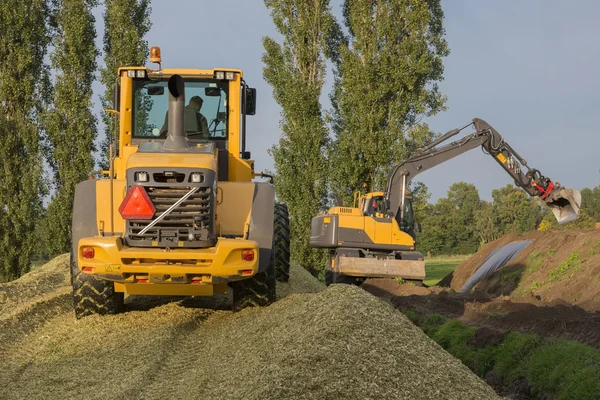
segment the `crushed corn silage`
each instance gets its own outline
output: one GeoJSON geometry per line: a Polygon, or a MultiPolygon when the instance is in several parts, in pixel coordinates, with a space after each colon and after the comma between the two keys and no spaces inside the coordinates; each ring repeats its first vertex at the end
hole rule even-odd
{"type": "MultiPolygon", "coordinates": [[[[208,306],[210,299],[169,301],[153,303],[145,308],[134,305],[136,298],[127,299],[129,311],[121,315],[75,319],[70,306],[68,279],[66,273],[61,280],[55,276],[60,266],[46,266],[40,269],[38,279],[21,278],[23,292],[5,289],[8,284],[0,285],[3,300],[0,337],[1,342],[0,399],[103,399],[107,398],[126,399],[422,399],[496,399],[494,391],[457,360],[448,354],[391,306],[356,287],[335,285],[326,289],[301,268],[293,267],[291,283],[278,286],[280,301],[265,309],[251,309],[235,314],[227,310],[208,306]],[[44,288],[37,294],[33,287],[39,287],[42,277],[52,275],[53,288],[44,288]],[[67,297],[67,302],[52,303],[56,297],[67,297]],[[28,296],[34,305],[27,305],[28,296]]],[[[58,259],[59,263],[66,267],[67,259],[58,259]]]]}

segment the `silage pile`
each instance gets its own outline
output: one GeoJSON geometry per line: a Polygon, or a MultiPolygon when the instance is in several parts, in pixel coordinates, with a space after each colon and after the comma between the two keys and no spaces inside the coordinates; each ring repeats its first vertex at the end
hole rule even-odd
{"type": "MultiPolygon", "coordinates": [[[[69,307],[53,307],[54,315],[37,318],[35,308],[27,308],[33,313],[19,312],[20,320],[9,318],[11,332],[26,332],[18,337],[3,337],[0,376],[0,399],[84,398],[89,399],[122,398],[132,399],[197,398],[234,399],[423,399],[497,399],[494,391],[426,336],[407,319],[388,304],[356,287],[335,285],[326,290],[301,268],[293,268],[291,283],[277,288],[282,296],[295,292],[267,308],[246,310],[238,314],[207,307],[192,301],[173,301],[140,311],[130,311],[117,316],[89,317],[76,321],[69,307]],[[38,321],[29,329],[14,329],[30,319],[38,321]]],[[[57,274],[52,290],[41,290],[43,296],[69,289],[57,274]]],[[[27,295],[21,296],[0,286],[5,300],[17,295],[23,301],[27,295]]],[[[39,303],[39,296],[28,292],[39,303]]],[[[57,270],[43,266],[42,271],[57,270]]]]}

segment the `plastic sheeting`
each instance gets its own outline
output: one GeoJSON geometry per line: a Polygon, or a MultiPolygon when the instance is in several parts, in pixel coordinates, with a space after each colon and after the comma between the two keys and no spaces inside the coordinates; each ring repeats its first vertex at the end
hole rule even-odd
{"type": "Polygon", "coordinates": [[[460,290],[460,292],[468,292],[480,281],[486,277],[494,273],[512,259],[533,241],[531,239],[526,241],[520,241],[512,242],[506,245],[496,249],[488,256],[475,272],[465,283],[460,290]]]}

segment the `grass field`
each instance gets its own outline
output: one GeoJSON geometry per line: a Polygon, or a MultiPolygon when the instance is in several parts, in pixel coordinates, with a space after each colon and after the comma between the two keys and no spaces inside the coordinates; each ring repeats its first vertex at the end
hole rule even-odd
{"type": "Polygon", "coordinates": [[[423,282],[428,286],[434,286],[444,277],[455,269],[457,265],[469,257],[471,255],[457,255],[453,256],[441,256],[426,258],[426,278],[423,282]]]}

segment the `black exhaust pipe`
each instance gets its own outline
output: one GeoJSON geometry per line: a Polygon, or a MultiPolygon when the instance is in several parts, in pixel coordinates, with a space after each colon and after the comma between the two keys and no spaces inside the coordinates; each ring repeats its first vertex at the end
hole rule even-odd
{"type": "Polygon", "coordinates": [[[175,74],[168,81],[169,98],[168,111],[168,134],[163,147],[166,150],[173,150],[188,149],[188,144],[187,137],[184,131],[184,118],[185,96],[185,86],[183,78],[179,75],[175,74]]]}

